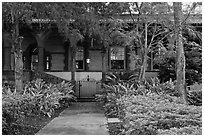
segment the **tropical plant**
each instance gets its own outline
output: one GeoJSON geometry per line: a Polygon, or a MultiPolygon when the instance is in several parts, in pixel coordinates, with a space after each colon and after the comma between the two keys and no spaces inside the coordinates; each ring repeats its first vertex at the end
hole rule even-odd
{"type": "Polygon", "coordinates": [[[50,117],[54,111],[54,109],[56,109],[62,106],[69,106],[71,101],[75,100],[76,98],[72,89],[73,87],[70,82],[65,83],[65,81],[62,82],[58,84],[44,83],[46,82],[41,79],[36,79],[38,80],[33,81],[27,85],[25,87],[23,94],[26,94],[32,96],[35,102],[33,103],[38,104],[38,106],[39,110],[50,117]]]}
{"type": "Polygon", "coordinates": [[[132,83],[136,82],[138,78],[138,74],[133,71],[134,72],[119,72],[107,73],[106,76],[106,83],[112,85],[114,85],[120,82],[123,82],[132,83]]]}
{"type": "Polygon", "coordinates": [[[42,79],[38,79],[34,81],[31,81],[33,82],[27,84],[22,92],[16,92],[16,90],[12,91],[9,88],[5,87],[3,88],[2,101],[3,127],[3,133],[6,134],[18,134],[19,127],[23,126],[21,121],[30,116],[38,116],[42,115],[50,117],[54,114],[57,109],[64,107],[68,107],[71,103],[71,101],[75,100],[76,98],[72,89],[72,84],[63,82],[58,84],[52,84],[46,83],[42,79]]]}
{"type": "Polygon", "coordinates": [[[189,105],[202,106],[202,90],[191,90],[193,91],[189,91],[187,95],[189,105]]]}
{"type": "Polygon", "coordinates": [[[124,127],[123,134],[136,135],[140,134],[144,135],[144,134],[148,135],[155,134],[161,134],[162,129],[163,130],[170,130],[174,128],[178,129],[178,132],[174,132],[174,134],[179,134],[179,129],[186,128],[190,126],[197,126],[195,132],[189,131],[183,131],[183,133],[188,134],[202,134],[201,129],[202,121],[201,123],[202,112],[201,107],[184,105],[180,99],[176,97],[164,96],[158,95],[153,93],[145,96],[144,95],[130,96],[124,96],[119,99],[119,105],[123,105],[124,106],[122,111],[123,111],[125,115],[120,119],[124,122],[124,127]]]}

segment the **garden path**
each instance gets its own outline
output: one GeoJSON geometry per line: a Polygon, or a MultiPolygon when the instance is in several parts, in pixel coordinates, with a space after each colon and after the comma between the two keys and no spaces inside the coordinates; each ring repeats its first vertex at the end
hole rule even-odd
{"type": "Polygon", "coordinates": [[[65,109],[59,116],[55,118],[47,125],[36,134],[37,135],[109,135],[108,131],[106,127],[107,125],[107,121],[104,114],[102,107],[99,103],[95,102],[77,102],[72,104],[69,108],[65,109]]]}

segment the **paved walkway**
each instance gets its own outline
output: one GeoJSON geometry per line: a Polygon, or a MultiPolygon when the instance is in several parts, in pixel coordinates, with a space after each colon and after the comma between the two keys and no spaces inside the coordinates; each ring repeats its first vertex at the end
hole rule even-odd
{"type": "Polygon", "coordinates": [[[77,102],[72,104],[70,108],[65,109],[59,116],[59,117],[54,118],[51,122],[38,132],[36,135],[107,135],[109,134],[107,128],[107,121],[104,114],[102,107],[96,102],[77,102]]]}

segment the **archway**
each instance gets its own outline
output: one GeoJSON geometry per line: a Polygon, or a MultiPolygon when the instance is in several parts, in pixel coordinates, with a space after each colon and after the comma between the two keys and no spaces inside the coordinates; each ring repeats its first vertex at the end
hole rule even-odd
{"type": "Polygon", "coordinates": [[[24,66],[24,70],[33,71],[37,70],[38,68],[39,59],[38,54],[38,50],[37,43],[33,43],[31,44],[30,44],[24,53],[23,58],[24,66]]]}
{"type": "Polygon", "coordinates": [[[39,60],[38,53],[38,48],[37,47],[33,47],[32,49],[31,47],[30,54],[30,62],[29,66],[30,64],[30,69],[31,71],[35,71],[38,70],[38,64],[39,60]]]}

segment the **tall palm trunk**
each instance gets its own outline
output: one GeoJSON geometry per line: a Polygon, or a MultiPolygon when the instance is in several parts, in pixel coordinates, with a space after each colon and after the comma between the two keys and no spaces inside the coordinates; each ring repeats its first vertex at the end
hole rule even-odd
{"type": "Polygon", "coordinates": [[[184,103],[187,104],[187,95],[185,85],[185,62],[186,64],[185,58],[183,45],[182,28],[181,24],[182,14],[182,3],[180,2],[175,2],[173,3],[174,11],[175,28],[176,40],[176,73],[177,83],[176,87],[178,91],[182,96],[183,100],[184,103]]]}

